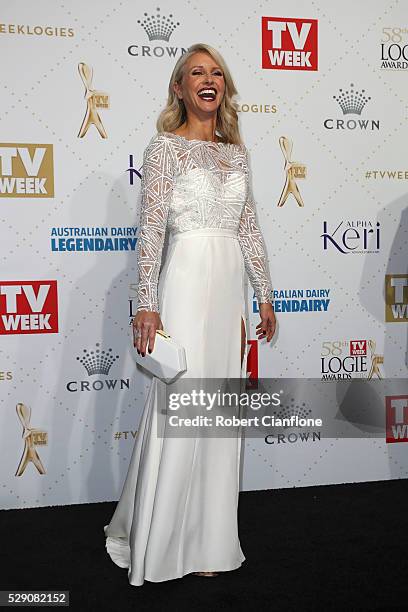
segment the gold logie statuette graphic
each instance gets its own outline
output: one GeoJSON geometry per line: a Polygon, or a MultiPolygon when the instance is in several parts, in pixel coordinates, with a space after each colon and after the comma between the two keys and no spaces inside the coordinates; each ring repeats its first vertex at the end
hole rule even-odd
{"type": "Polygon", "coordinates": [[[78,137],[81,138],[85,136],[91,124],[94,124],[98,130],[102,138],[107,138],[107,134],[97,111],[97,108],[109,108],[109,94],[91,89],[93,74],[93,69],[86,64],[82,62],[78,64],[79,72],[85,87],[85,97],[87,105],[85,116],[79,131],[78,137]]]}
{"type": "Polygon", "coordinates": [[[286,178],[284,187],[277,206],[282,207],[285,203],[289,195],[293,194],[299,206],[303,208],[304,204],[295,180],[306,178],[306,166],[298,162],[291,161],[293,143],[288,137],[281,136],[279,139],[280,146],[285,159],[285,164],[284,169],[286,173],[286,178]]]}
{"type": "Polygon", "coordinates": [[[46,472],[35,447],[37,445],[47,445],[47,432],[30,427],[31,409],[21,402],[16,405],[16,410],[21,423],[23,427],[23,432],[22,436],[24,440],[24,447],[22,456],[15,475],[20,477],[24,472],[28,463],[32,462],[35,466],[40,474],[45,474],[46,472]]]}
{"type": "Polygon", "coordinates": [[[379,366],[384,364],[384,359],[383,355],[379,355],[375,353],[376,344],[374,340],[368,340],[367,342],[371,355],[371,367],[369,373],[367,377],[368,379],[372,379],[375,374],[379,379],[382,379],[381,371],[379,366]]]}

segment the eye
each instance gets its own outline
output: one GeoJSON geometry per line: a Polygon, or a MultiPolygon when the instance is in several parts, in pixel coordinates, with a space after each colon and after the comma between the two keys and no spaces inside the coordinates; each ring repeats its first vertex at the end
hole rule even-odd
{"type": "Polygon", "coordinates": [[[219,70],[218,70],[213,73],[217,76],[221,76],[222,78],[223,74],[220,70],[219,70]]]}
{"type": "Polygon", "coordinates": [[[201,71],[197,69],[196,69],[191,73],[194,75],[200,74],[203,72],[201,71]]]}

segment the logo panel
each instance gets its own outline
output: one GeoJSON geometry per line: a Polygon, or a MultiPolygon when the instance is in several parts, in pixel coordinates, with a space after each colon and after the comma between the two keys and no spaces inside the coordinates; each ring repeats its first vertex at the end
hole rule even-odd
{"type": "Polygon", "coordinates": [[[54,196],[53,144],[6,143],[0,143],[0,197],[34,198],[50,198],[54,196]]]}
{"type": "Polygon", "coordinates": [[[280,70],[308,70],[316,71],[318,67],[318,21],[314,19],[300,19],[269,17],[262,17],[262,68],[280,70]]]}
{"type": "Polygon", "coordinates": [[[48,333],[58,333],[58,315],[57,280],[44,280],[42,281],[0,281],[0,334],[4,335],[19,334],[48,333]]]}

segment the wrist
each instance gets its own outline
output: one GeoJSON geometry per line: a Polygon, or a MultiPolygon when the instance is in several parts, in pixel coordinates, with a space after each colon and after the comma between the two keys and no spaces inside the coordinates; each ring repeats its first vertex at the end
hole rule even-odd
{"type": "Polygon", "coordinates": [[[260,310],[264,309],[265,307],[269,307],[269,305],[272,309],[273,311],[273,306],[272,302],[268,301],[266,302],[259,302],[259,306],[260,310]]]}

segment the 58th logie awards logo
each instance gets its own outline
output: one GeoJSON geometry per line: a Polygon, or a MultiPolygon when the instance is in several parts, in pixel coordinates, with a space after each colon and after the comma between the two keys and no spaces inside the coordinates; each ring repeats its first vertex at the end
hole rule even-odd
{"type": "Polygon", "coordinates": [[[375,378],[384,379],[383,365],[384,367],[384,356],[376,351],[376,341],[373,339],[362,339],[360,340],[348,340],[326,341],[322,343],[321,356],[321,367],[322,381],[327,381],[357,378],[366,379],[370,380],[375,378]]]}
{"type": "Polygon", "coordinates": [[[80,129],[78,135],[79,138],[84,137],[88,131],[89,127],[93,124],[97,129],[101,137],[105,139],[108,137],[97,109],[109,109],[109,95],[105,92],[94,90],[92,89],[93,69],[85,63],[81,62],[78,65],[78,70],[85,87],[86,112],[80,129]]]}

